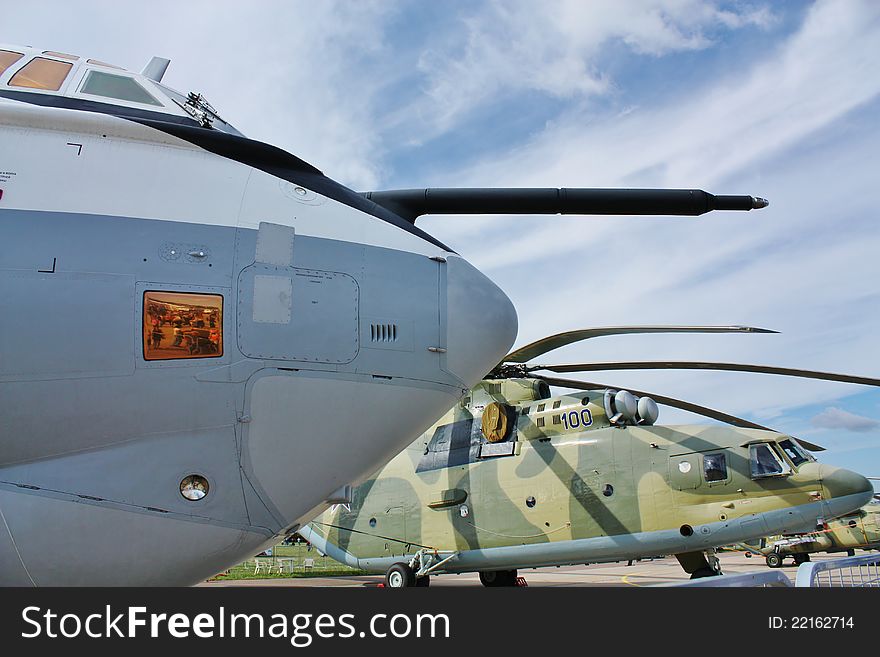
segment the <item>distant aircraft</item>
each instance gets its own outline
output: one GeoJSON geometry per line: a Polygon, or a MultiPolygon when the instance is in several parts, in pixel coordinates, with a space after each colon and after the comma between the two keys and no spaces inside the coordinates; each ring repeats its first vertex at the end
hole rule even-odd
{"type": "Polygon", "coordinates": [[[875,496],[874,500],[857,511],[828,521],[821,529],[803,534],[773,537],[765,541],[758,553],[764,556],[768,566],[772,568],[782,567],[784,559],[791,557],[796,565],[810,561],[810,555],[821,552],[830,553],[845,552],[851,556],[855,556],[855,550],[880,550],[880,496],[875,496]]]}

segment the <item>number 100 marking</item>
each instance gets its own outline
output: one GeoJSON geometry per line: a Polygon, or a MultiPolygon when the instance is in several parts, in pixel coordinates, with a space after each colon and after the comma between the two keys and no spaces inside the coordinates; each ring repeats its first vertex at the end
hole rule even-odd
{"type": "Polygon", "coordinates": [[[565,430],[578,428],[582,426],[587,427],[593,423],[592,416],[589,410],[585,408],[579,411],[574,410],[562,413],[561,418],[565,430]]]}

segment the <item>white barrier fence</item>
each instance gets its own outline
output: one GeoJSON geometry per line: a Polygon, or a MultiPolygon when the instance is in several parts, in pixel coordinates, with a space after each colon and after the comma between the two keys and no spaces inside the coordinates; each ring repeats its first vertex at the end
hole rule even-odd
{"type": "Polygon", "coordinates": [[[872,555],[846,558],[830,561],[803,563],[798,568],[795,584],[796,587],[880,587],[880,553],[872,555]]]}
{"type": "Polygon", "coordinates": [[[697,587],[713,588],[725,587],[880,587],[880,553],[870,555],[837,559],[827,561],[802,563],[798,568],[794,583],[787,575],[777,570],[770,569],[745,573],[702,578],[679,584],[670,584],[664,586],[697,587]]]}

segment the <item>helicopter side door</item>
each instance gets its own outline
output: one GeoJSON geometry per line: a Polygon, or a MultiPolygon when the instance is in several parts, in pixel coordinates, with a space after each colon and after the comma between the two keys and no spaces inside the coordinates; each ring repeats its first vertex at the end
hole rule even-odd
{"type": "Polygon", "coordinates": [[[702,480],[700,467],[701,461],[701,455],[697,453],[680,454],[670,455],[668,463],[669,469],[669,480],[672,487],[678,491],[685,491],[694,490],[700,487],[702,480]]]}

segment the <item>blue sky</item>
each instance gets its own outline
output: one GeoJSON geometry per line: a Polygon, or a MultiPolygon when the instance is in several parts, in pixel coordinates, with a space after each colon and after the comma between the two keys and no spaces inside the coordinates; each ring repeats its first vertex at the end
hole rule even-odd
{"type": "MultiPolygon", "coordinates": [[[[173,59],[166,82],[182,91],[201,90],[225,117],[250,136],[285,147],[355,189],[436,186],[671,186],[767,196],[772,206],[760,212],[687,218],[465,217],[424,218],[420,224],[487,272],[514,300],[520,315],[519,345],[553,332],[588,326],[655,323],[748,324],[782,330],[780,335],[607,337],[561,350],[546,360],[700,359],[763,363],[880,376],[880,224],[877,197],[880,130],[880,4],[871,0],[800,2],[698,2],[694,0],[446,2],[152,2],[148,7],[106,2],[36,2],[4,7],[2,40],[74,52],[139,70],[153,54],[173,59]]],[[[650,372],[609,374],[597,379],[680,397],[757,420],[827,446],[821,460],[880,476],[880,393],[855,386],[732,373],[650,372]]],[[[660,422],[693,421],[691,416],[665,409],[660,422]]]]}

